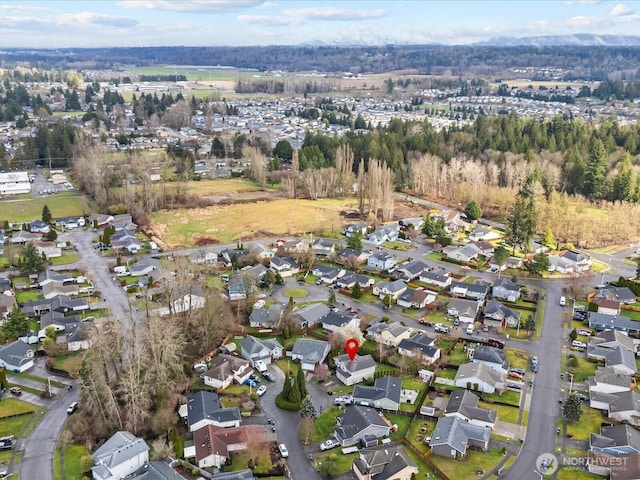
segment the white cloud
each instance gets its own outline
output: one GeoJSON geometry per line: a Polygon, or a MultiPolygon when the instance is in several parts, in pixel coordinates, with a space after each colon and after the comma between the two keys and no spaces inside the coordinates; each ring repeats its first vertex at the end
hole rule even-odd
{"type": "Polygon", "coordinates": [[[383,9],[367,10],[344,9],[327,6],[313,7],[297,9],[288,9],[281,11],[284,15],[304,21],[314,20],[335,21],[355,21],[381,18],[387,15],[387,11],[383,9]]]}
{"type": "Polygon", "coordinates": [[[50,9],[45,7],[28,5],[5,4],[6,5],[0,5],[0,11],[28,12],[37,12],[50,11],[50,9]]]}
{"type": "Polygon", "coordinates": [[[615,17],[625,16],[630,15],[634,12],[633,11],[632,9],[622,4],[617,4],[611,11],[611,15],[615,17]]]}
{"type": "Polygon", "coordinates": [[[298,23],[293,19],[285,17],[279,17],[267,15],[240,15],[236,18],[240,21],[244,23],[267,26],[289,26],[298,23]]]}
{"type": "Polygon", "coordinates": [[[126,8],[133,8],[153,10],[160,10],[180,12],[195,12],[210,13],[239,10],[259,6],[263,4],[265,0],[124,0],[117,2],[118,6],[126,8]]]}
{"type": "Polygon", "coordinates": [[[77,13],[71,13],[48,17],[6,16],[0,25],[0,29],[29,31],[36,30],[59,33],[60,29],[62,28],[69,32],[86,28],[92,28],[97,26],[104,27],[124,28],[127,29],[138,25],[138,21],[127,17],[98,14],[87,12],[81,12],[77,13]]]}

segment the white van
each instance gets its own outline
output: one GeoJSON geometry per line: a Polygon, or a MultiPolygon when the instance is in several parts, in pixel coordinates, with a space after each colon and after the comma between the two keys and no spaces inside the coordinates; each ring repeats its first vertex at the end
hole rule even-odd
{"type": "Polygon", "coordinates": [[[562,297],[561,295],[559,303],[561,307],[566,305],[566,299],[563,295],[562,297]]]}
{"type": "Polygon", "coordinates": [[[585,343],[577,340],[575,340],[572,342],[572,346],[578,348],[586,348],[587,346],[585,343]]]}
{"type": "Polygon", "coordinates": [[[265,364],[262,360],[259,360],[255,362],[255,366],[260,373],[267,371],[267,368],[265,364]]]}
{"type": "Polygon", "coordinates": [[[474,330],[474,326],[473,323],[471,323],[467,326],[466,333],[466,334],[470,335],[473,334],[474,330]]]}

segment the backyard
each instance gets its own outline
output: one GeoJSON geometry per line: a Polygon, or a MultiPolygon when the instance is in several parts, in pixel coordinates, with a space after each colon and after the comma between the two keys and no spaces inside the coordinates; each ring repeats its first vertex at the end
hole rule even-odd
{"type": "Polygon", "coordinates": [[[470,451],[467,458],[463,460],[456,460],[436,455],[432,455],[430,458],[437,467],[451,479],[465,479],[478,478],[476,472],[480,470],[489,471],[497,465],[502,460],[503,456],[499,450],[490,449],[486,452],[470,451]]]}

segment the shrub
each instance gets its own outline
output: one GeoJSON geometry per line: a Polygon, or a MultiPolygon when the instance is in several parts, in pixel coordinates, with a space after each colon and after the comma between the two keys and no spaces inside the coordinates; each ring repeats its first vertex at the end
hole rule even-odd
{"type": "Polygon", "coordinates": [[[577,358],[573,357],[574,358],[570,358],[568,363],[570,367],[575,368],[577,368],[579,364],[577,358]]]}
{"type": "Polygon", "coordinates": [[[300,407],[300,402],[290,402],[284,399],[281,394],[277,394],[275,402],[277,406],[281,409],[291,411],[299,411],[300,407]]]}

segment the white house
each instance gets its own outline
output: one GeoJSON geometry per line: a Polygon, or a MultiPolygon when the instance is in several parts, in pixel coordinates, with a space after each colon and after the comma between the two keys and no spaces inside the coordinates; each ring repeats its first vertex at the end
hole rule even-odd
{"type": "Polygon", "coordinates": [[[249,361],[235,356],[223,354],[220,354],[213,359],[212,367],[203,374],[203,380],[205,385],[220,389],[225,389],[233,382],[241,384],[250,377],[253,370],[249,361]]]}
{"type": "Polygon", "coordinates": [[[0,346],[0,367],[4,367],[7,371],[23,373],[34,366],[34,350],[27,344],[20,340],[16,340],[16,341],[0,346]]]}
{"type": "Polygon", "coordinates": [[[148,454],[149,448],[144,439],[137,437],[126,431],[118,431],[98,449],[92,455],[94,465],[91,469],[94,480],[120,480],[132,474],[150,460],[148,454]]]}
{"type": "Polygon", "coordinates": [[[481,363],[468,363],[460,366],[455,377],[455,386],[486,393],[493,393],[504,388],[505,376],[481,363]]]}
{"type": "Polygon", "coordinates": [[[367,379],[373,378],[375,374],[376,363],[371,355],[360,356],[357,353],[352,361],[347,353],[333,358],[336,366],[336,377],[346,385],[353,385],[367,379]]]}

